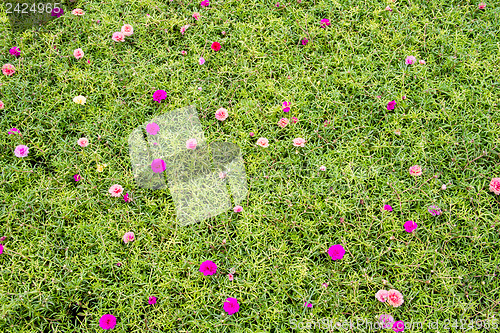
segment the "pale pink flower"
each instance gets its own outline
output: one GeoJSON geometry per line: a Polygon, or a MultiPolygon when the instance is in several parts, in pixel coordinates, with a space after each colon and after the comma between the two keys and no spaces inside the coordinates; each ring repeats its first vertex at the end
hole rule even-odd
{"type": "Polygon", "coordinates": [[[235,206],[233,210],[234,210],[235,214],[236,213],[242,212],[243,209],[242,206],[236,205],[238,206],[235,206]]]}
{"type": "Polygon", "coordinates": [[[15,73],[15,68],[12,64],[8,63],[2,66],[2,72],[4,75],[11,76],[15,73]]]}
{"type": "Polygon", "coordinates": [[[225,179],[227,177],[227,173],[225,172],[221,172],[223,171],[219,172],[219,178],[221,179],[225,179]]]}
{"type": "Polygon", "coordinates": [[[413,56],[408,56],[405,61],[406,64],[409,65],[410,65],[416,62],[416,58],[413,56]]]}
{"type": "Polygon", "coordinates": [[[122,186],[117,184],[115,184],[111,186],[108,191],[112,197],[120,197],[123,191],[124,190],[122,186]]]}
{"type": "Polygon", "coordinates": [[[77,142],[79,146],[83,147],[87,147],[89,143],[88,139],[84,137],[79,139],[78,140],[77,142]]]}
{"type": "Polygon", "coordinates": [[[426,63],[426,61],[422,59],[420,61],[419,59],[419,63],[422,65],[425,65],[426,63]]]}
{"type": "Polygon", "coordinates": [[[328,283],[322,283],[322,287],[326,289],[328,287],[328,283]]]}
{"type": "Polygon", "coordinates": [[[289,124],[289,120],[286,118],[281,118],[278,123],[278,127],[279,126],[283,128],[285,127],[289,124]]]}
{"type": "Polygon", "coordinates": [[[391,11],[392,13],[392,10],[390,6],[388,6],[384,9],[387,11],[391,11]]]}
{"type": "Polygon", "coordinates": [[[422,174],[422,170],[420,166],[418,165],[414,165],[409,168],[409,171],[410,175],[417,176],[423,175],[422,174]]]}
{"type": "Polygon", "coordinates": [[[323,165],[319,167],[319,170],[322,171],[326,171],[326,166],[323,165]]]}
{"type": "Polygon", "coordinates": [[[25,157],[27,156],[29,152],[29,148],[27,146],[23,145],[17,145],[14,151],[15,156],[20,158],[25,157]]]}
{"type": "Polygon", "coordinates": [[[486,7],[486,4],[482,2],[478,5],[478,8],[482,10],[483,9],[486,7]]]}
{"type": "Polygon", "coordinates": [[[265,148],[269,146],[269,142],[267,138],[262,137],[257,140],[257,145],[258,145],[265,148]]]}
{"type": "Polygon", "coordinates": [[[375,295],[376,299],[380,301],[381,302],[385,302],[388,298],[388,291],[384,290],[379,290],[375,295]]]}
{"type": "Polygon", "coordinates": [[[86,13],[82,10],[83,9],[77,8],[72,10],[72,14],[78,16],[82,16],[86,13]]]}
{"type": "Polygon", "coordinates": [[[199,64],[202,65],[205,63],[205,59],[202,57],[200,57],[199,60],[199,64]]]}
{"type": "Polygon", "coordinates": [[[126,24],[121,27],[121,31],[124,36],[131,36],[133,33],[133,28],[130,24],[126,24]]]}
{"type": "Polygon", "coordinates": [[[5,105],[0,99],[0,110],[4,109],[5,105]]]}
{"type": "Polygon", "coordinates": [[[76,59],[80,59],[83,58],[84,54],[83,50],[80,48],[74,50],[73,54],[76,59]]]}
{"type": "Polygon", "coordinates": [[[388,304],[394,307],[398,307],[403,304],[404,300],[403,301],[403,296],[399,291],[392,289],[388,291],[388,295],[387,300],[388,304]]]}
{"type": "Polygon", "coordinates": [[[188,25],[185,25],[180,28],[180,31],[183,36],[184,34],[186,30],[186,29],[190,27],[189,23],[188,25]]]}
{"type": "Polygon", "coordinates": [[[301,146],[299,147],[304,147],[305,145],[306,140],[302,138],[295,138],[297,139],[293,139],[293,145],[298,147],[301,146]]]}
{"type": "Polygon", "coordinates": [[[233,274],[229,273],[228,276],[229,281],[233,281],[234,277],[233,274]]]}
{"type": "Polygon", "coordinates": [[[216,111],[215,116],[215,118],[220,121],[224,121],[228,116],[228,111],[224,108],[220,108],[216,111]]]}
{"type": "Polygon", "coordinates": [[[191,149],[194,150],[196,148],[197,144],[197,140],[195,139],[190,139],[186,141],[186,147],[187,149],[191,149]]]}
{"type": "Polygon", "coordinates": [[[193,18],[195,18],[195,20],[199,20],[200,16],[201,17],[200,13],[196,12],[195,11],[192,15],[193,18]]]}
{"type": "Polygon", "coordinates": [[[135,240],[135,236],[133,232],[128,232],[126,233],[125,233],[123,237],[123,241],[126,243],[131,242],[135,240]]]}
{"type": "Polygon", "coordinates": [[[124,34],[121,32],[115,32],[114,34],[113,32],[112,39],[116,42],[124,42],[125,38],[124,34]]]}
{"type": "Polygon", "coordinates": [[[490,183],[489,186],[489,190],[493,192],[494,192],[495,195],[499,195],[500,193],[500,178],[493,178],[490,183]]]}
{"type": "Polygon", "coordinates": [[[183,50],[182,49],[181,53],[183,56],[187,55],[187,51],[183,50]]]}

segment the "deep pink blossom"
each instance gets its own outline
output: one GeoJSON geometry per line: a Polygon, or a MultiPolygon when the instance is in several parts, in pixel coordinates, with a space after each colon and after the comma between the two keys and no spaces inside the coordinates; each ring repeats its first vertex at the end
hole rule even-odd
{"type": "Polygon", "coordinates": [[[383,209],[387,211],[393,211],[393,208],[389,205],[384,205],[383,209]]]}
{"type": "Polygon", "coordinates": [[[302,45],[307,45],[308,41],[308,39],[302,39],[301,41],[302,45]]]}
{"type": "Polygon", "coordinates": [[[239,304],[236,298],[227,298],[225,302],[223,307],[226,312],[229,314],[227,315],[231,315],[239,311],[239,304]]]}
{"type": "Polygon", "coordinates": [[[414,221],[408,220],[410,221],[406,221],[404,225],[405,230],[409,233],[413,232],[418,226],[414,221]]]}
{"type": "Polygon", "coordinates": [[[214,262],[207,260],[208,261],[204,261],[200,266],[199,271],[203,273],[206,276],[215,274],[217,270],[217,266],[214,262]]]}
{"type": "Polygon", "coordinates": [[[201,0],[200,6],[204,7],[208,7],[209,5],[209,1],[207,0],[203,0],[202,2],[201,0]]]}
{"type": "Polygon", "coordinates": [[[392,110],[394,109],[396,105],[396,101],[394,100],[392,101],[390,101],[387,105],[387,110],[392,110]]]}
{"type": "Polygon", "coordinates": [[[380,314],[379,320],[381,327],[385,329],[392,328],[392,327],[394,323],[394,319],[391,315],[387,314],[382,314],[381,316],[380,314]]]}
{"type": "Polygon", "coordinates": [[[408,65],[411,65],[415,63],[416,62],[416,58],[413,56],[409,56],[405,59],[405,63],[408,65]]]}
{"type": "Polygon", "coordinates": [[[345,250],[343,246],[338,244],[337,245],[333,245],[329,248],[328,253],[332,260],[338,260],[343,258],[345,254],[345,250]]]}
{"type": "Polygon", "coordinates": [[[0,244],[0,254],[3,254],[4,248],[3,244],[0,244]]]}
{"type": "Polygon", "coordinates": [[[146,130],[148,134],[152,135],[156,135],[158,133],[159,129],[159,125],[155,123],[148,123],[146,127],[146,130]]]}
{"type": "Polygon", "coordinates": [[[131,202],[132,200],[129,195],[130,194],[126,193],[123,198],[124,201],[127,202],[131,202]]]}
{"type": "Polygon", "coordinates": [[[212,49],[217,52],[218,51],[221,49],[221,44],[218,42],[213,42],[211,46],[212,49]]]}
{"type": "Polygon", "coordinates": [[[489,185],[489,190],[495,194],[495,195],[499,195],[500,193],[500,178],[492,178],[489,185]]]}
{"type": "Polygon", "coordinates": [[[433,205],[429,207],[428,210],[429,213],[434,216],[438,216],[442,214],[442,212],[440,208],[434,205],[433,205]]]}
{"type": "Polygon", "coordinates": [[[282,103],[283,107],[283,112],[289,112],[290,110],[290,103],[286,101],[285,101],[282,103]]]}
{"type": "Polygon", "coordinates": [[[17,57],[21,56],[20,55],[20,51],[18,47],[11,47],[13,48],[9,49],[9,53],[14,56],[17,57]]]}
{"type": "Polygon", "coordinates": [[[8,134],[19,134],[20,136],[20,132],[19,129],[15,128],[11,128],[8,132],[8,134]]]}
{"type": "Polygon", "coordinates": [[[323,19],[319,22],[321,22],[321,26],[322,28],[326,28],[326,26],[330,26],[330,20],[328,19],[323,19]]]}
{"type": "Polygon", "coordinates": [[[159,103],[163,100],[167,99],[166,98],[166,91],[162,90],[156,90],[153,95],[153,99],[159,103]]]}
{"type": "Polygon", "coordinates": [[[77,182],[81,180],[81,176],[79,174],[75,174],[73,177],[75,182],[77,182]]]}
{"type": "Polygon", "coordinates": [[[405,326],[403,321],[397,321],[393,324],[392,328],[394,332],[403,332],[405,326]]]}
{"type": "Polygon", "coordinates": [[[150,305],[154,305],[157,301],[157,298],[154,296],[150,296],[148,300],[148,304],[150,305]]]}
{"type": "Polygon", "coordinates": [[[102,329],[107,330],[113,329],[116,325],[116,317],[110,314],[106,314],[102,316],[99,321],[99,325],[102,329]]]}
{"type": "Polygon", "coordinates": [[[164,161],[165,160],[159,159],[154,159],[151,164],[151,168],[154,173],[161,173],[166,170],[166,165],[164,161]]]}

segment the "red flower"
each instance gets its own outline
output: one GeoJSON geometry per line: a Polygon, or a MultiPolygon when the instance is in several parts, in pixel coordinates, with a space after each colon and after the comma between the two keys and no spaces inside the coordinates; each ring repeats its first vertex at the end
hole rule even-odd
{"type": "Polygon", "coordinates": [[[211,47],[214,51],[218,51],[222,48],[221,47],[220,43],[216,42],[214,42],[215,43],[212,43],[211,47]]]}

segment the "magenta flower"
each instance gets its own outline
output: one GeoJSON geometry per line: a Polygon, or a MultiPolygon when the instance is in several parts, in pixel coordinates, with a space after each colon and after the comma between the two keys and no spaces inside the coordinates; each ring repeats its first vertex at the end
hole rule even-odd
{"type": "Polygon", "coordinates": [[[147,133],[151,135],[156,135],[158,133],[159,129],[159,125],[155,123],[149,123],[148,125],[147,123],[146,129],[147,133]]]}
{"type": "Polygon", "coordinates": [[[243,209],[242,206],[236,205],[238,206],[235,206],[233,210],[234,210],[235,214],[236,213],[242,212],[243,209]]]}
{"type": "Polygon", "coordinates": [[[157,300],[158,299],[154,296],[150,296],[148,300],[149,305],[153,305],[156,304],[157,300]]]}
{"type": "Polygon", "coordinates": [[[58,18],[64,14],[64,10],[62,8],[58,7],[54,7],[51,12],[51,16],[56,17],[58,18]]]}
{"type": "Polygon", "coordinates": [[[396,104],[395,100],[391,101],[387,104],[387,110],[393,110],[395,108],[396,104]]]}
{"type": "Polygon", "coordinates": [[[440,208],[434,205],[433,205],[429,207],[428,210],[429,213],[434,216],[438,216],[442,214],[442,212],[440,208]]]}
{"type": "Polygon", "coordinates": [[[153,95],[153,99],[159,103],[163,100],[166,99],[166,92],[163,90],[156,90],[153,95]]]}
{"type": "Polygon", "coordinates": [[[413,232],[418,226],[416,222],[409,220],[411,221],[406,221],[404,225],[405,230],[409,233],[413,232]]]}
{"type": "Polygon", "coordinates": [[[383,209],[387,211],[391,211],[392,213],[393,209],[390,205],[384,205],[383,209]]]}
{"type": "Polygon", "coordinates": [[[301,41],[302,45],[307,45],[308,41],[307,39],[302,39],[301,41]]]}
{"type": "Polygon", "coordinates": [[[20,51],[18,47],[11,47],[13,48],[9,49],[9,53],[14,56],[17,57],[21,56],[20,55],[20,51]]]}
{"type": "Polygon", "coordinates": [[[403,332],[405,326],[403,321],[397,321],[393,324],[392,328],[394,332],[403,332]]]}
{"type": "Polygon", "coordinates": [[[416,62],[416,58],[413,56],[409,56],[405,59],[405,63],[408,65],[410,65],[416,62]]]}
{"type": "Polygon", "coordinates": [[[341,259],[343,258],[345,254],[345,250],[342,245],[336,244],[338,245],[333,245],[329,248],[328,253],[330,256],[332,260],[336,260],[341,259]]]}
{"type": "Polygon", "coordinates": [[[23,145],[19,145],[15,148],[14,152],[15,156],[20,158],[25,157],[27,156],[29,152],[29,148],[27,146],[23,145]]]}
{"type": "Polygon", "coordinates": [[[217,266],[214,262],[207,260],[208,261],[204,261],[200,266],[199,271],[203,273],[206,276],[215,274],[217,270],[217,266]]]}
{"type": "Polygon", "coordinates": [[[161,173],[166,170],[166,165],[163,159],[155,159],[151,164],[151,168],[154,173],[161,173]]]}
{"type": "Polygon", "coordinates": [[[0,254],[3,254],[4,248],[3,244],[0,244],[0,254]]]}
{"type": "Polygon", "coordinates": [[[394,323],[394,319],[391,315],[387,314],[383,314],[379,316],[379,321],[382,327],[383,328],[385,329],[392,328],[392,327],[394,323]]]}
{"type": "Polygon", "coordinates": [[[289,112],[290,110],[290,103],[286,101],[285,101],[282,103],[283,107],[283,112],[289,112]]]}
{"type": "Polygon", "coordinates": [[[132,200],[129,195],[130,194],[126,193],[123,198],[124,201],[127,202],[131,202],[132,200]]]}
{"type": "Polygon", "coordinates": [[[305,302],[304,305],[304,307],[312,308],[312,304],[310,303],[305,302]]]}
{"type": "Polygon", "coordinates": [[[11,134],[20,134],[20,131],[16,128],[11,128],[8,132],[9,136],[11,134]]]}
{"type": "Polygon", "coordinates": [[[201,0],[200,6],[204,7],[208,7],[209,5],[209,1],[207,0],[203,0],[202,2],[201,0]]]}
{"type": "Polygon", "coordinates": [[[321,22],[321,28],[326,28],[326,26],[330,26],[330,22],[329,19],[322,19],[321,22]]]}
{"type": "Polygon", "coordinates": [[[107,330],[113,329],[116,325],[116,317],[110,314],[106,314],[102,316],[99,321],[99,325],[102,329],[107,330]]]}
{"type": "Polygon", "coordinates": [[[81,176],[79,174],[75,174],[73,177],[75,182],[77,182],[81,180],[81,176]]]}
{"type": "Polygon", "coordinates": [[[486,7],[486,4],[482,2],[478,5],[478,8],[482,10],[483,9],[486,7]]]}
{"type": "Polygon", "coordinates": [[[202,57],[200,57],[199,60],[199,64],[202,65],[205,63],[205,59],[202,57]]]}
{"type": "Polygon", "coordinates": [[[298,118],[294,116],[294,117],[291,118],[291,122],[293,123],[297,123],[298,122],[298,118]]]}
{"type": "Polygon", "coordinates": [[[229,272],[228,277],[229,281],[233,281],[234,277],[234,275],[230,273],[229,272]]]}
{"type": "Polygon", "coordinates": [[[254,132],[250,132],[249,134],[252,138],[255,134],[254,132]]]}
{"type": "Polygon", "coordinates": [[[227,315],[231,315],[239,311],[239,304],[236,298],[227,298],[225,302],[223,307],[226,312],[229,314],[227,315]]]}

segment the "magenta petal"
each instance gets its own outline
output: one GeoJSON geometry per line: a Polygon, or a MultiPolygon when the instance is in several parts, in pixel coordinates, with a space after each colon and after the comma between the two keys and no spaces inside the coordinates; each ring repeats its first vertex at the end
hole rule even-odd
{"type": "Polygon", "coordinates": [[[166,170],[166,165],[164,161],[161,159],[155,159],[151,164],[151,168],[153,172],[157,173],[161,173],[166,170]]]}
{"type": "Polygon", "coordinates": [[[155,123],[150,123],[146,126],[146,130],[148,134],[152,135],[156,135],[158,133],[159,129],[159,125],[155,123]]]}

